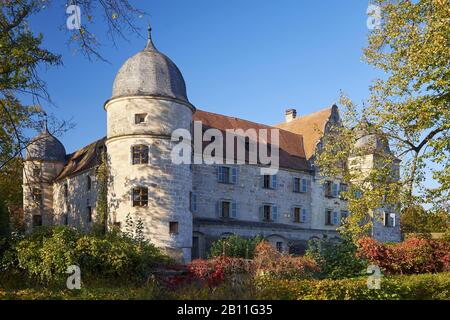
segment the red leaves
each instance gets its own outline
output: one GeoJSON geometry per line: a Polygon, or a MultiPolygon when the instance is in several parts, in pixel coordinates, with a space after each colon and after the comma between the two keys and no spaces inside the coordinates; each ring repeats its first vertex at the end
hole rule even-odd
{"type": "Polygon", "coordinates": [[[377,242],[371,238],[366,237],[359,240],[359,246],[358,255],[367,258],[372,263],[376,264],[388,274],[405,274],[435,272],[441,272],[450,270],[450,245],[442,241],[413,238],[408,239],[402,243],[394,244],[385,244],[377,242]]]}

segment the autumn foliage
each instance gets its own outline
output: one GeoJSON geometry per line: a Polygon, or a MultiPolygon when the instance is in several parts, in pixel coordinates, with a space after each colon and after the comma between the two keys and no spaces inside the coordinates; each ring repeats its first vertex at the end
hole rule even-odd
{"type": "Polygon", "coordinates": [[[365,257],[369,262],[378,265],[386,274],[409,274],[435,272],[444,272],[450,270],[450,243],[436,240],[413,238],[408,239],[403,242],[394,244],[386,244],[377,242],[368,236],[359,240],[359,249],[357,254],[361,257],[365,257]]]}

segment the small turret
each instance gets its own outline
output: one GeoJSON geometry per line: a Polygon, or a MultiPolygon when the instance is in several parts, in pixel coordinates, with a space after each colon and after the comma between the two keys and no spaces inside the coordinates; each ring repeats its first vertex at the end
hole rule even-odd
{"type": "Polygon", "coordinates": [[[23,173],[23,198],[25,222],[29,231],[35,226],[46,225],[51,225],[53,222],[53,192],[52,183],[64,167],[66,159],[66,152],[62,143],[48,131],[46,123],[44,129],[39,135],[32,139],[26,150],[23,173]]]}

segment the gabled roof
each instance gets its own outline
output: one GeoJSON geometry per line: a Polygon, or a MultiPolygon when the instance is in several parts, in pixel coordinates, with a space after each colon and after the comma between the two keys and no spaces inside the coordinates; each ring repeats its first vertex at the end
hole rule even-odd
{"type": "Polygon", "coordinates": [[[314,155],[315,151],[317,145],[321,139],[325,130],[326,124],[328,123],[334,112],[337,113],[337,106],[335,105],[317,112],[302,116],[294,119],[289,122],[284,122],[273,126],[303,136],[303,139],[306,156],[308,160],[314,155]]]}
{"type": "MultiPolygon", "coordinates": [[[[279,166],[282,168],[287,168],[297,170],[310,170],[310,166],[306,158],[303,143],[303,136],[284,130],[279,130],[279,166]]],[[[197,109],[193,117],[193,121],[201,121],[204,129],[215,128],[224,132],[227,129],[243,129],[241,130],[255,129],[258,134],[260,129],[267,129],[267,141],[260,141],[266,143],[271,141],[270,129],[278,129],[273,127],[237,118],[204,111],[197,109]]],[[[205,146],[209,144],[207,141],[204,145],[205,146]]],[[[226,146],[224,146],[225,151],[226,146]]]]}
{"type": "Polygon", "coordinates": [[[56,177],[55,181],[71,176],[86,170],[91,169],[97,166],[101,163],[101,154],[105,147],[106,136],[105,137],[78,150],[71,154],[67,155],[66,160],[66,164],[60,174],[56,177]]]}

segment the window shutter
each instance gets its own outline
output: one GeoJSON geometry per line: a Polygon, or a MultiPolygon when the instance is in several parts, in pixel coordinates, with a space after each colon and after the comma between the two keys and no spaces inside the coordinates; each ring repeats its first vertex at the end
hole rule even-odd
{"type": "Polygon", "coordinates": [[[196,212],[197,210],[197,196],[196,194],[192,192],[191,195],[191,210],[192,212],[196,212]]]}
{"type": "Polygon", "coordinates": [[[220,217],[222,216],[221,211],[221,201],[217,201],[216,204],[216,214],[219,218],[220,217]]]}
{"type": "Polygon", "coordinates": [[[272,188],[275,189],[277,188],[277,175],[272,175],[272,188]]]}
{"type": "Polygon", "coordinates": [[[278,217],[277,207],[278,206],[274,205],[272,207],[272,220],[276,221],[278,217]]]}
{"type": "Polygon", "coordinates": [[[263,188],[264,188],[264,175],[260,175],[260,187],[263,188]]]}
{"type": "Polygon", "coordinates": [[[295,219],[295,207],[291,207],[290,214],[291,220],[292,222],[296,222],[295,219]]]}
{"type": "Polygon", "coordinates": [[[338,185],[339,184],[333,183],[332,188],[332,193],[333,197],[338,197],[338,185]]]}
{"type": "Polygon", "coordinates": [[[264,219],[264,206],[260,206],[259,209],[260,222],[261,221],[265,220],[264,219]]]}
{"type": "Polygon", "coordinates": [[[237,204],[234,200],[232,203],[232,210],[231,214],[232,218],[236,218],[237,216],[237,204]]]}
{"type": "Polygon", "coordinates": [[[232,176],[231,178],[232,184],[236,184],[237,182],[237,168],[235,167],[233,167],[231,171],[232,176]]]}
{"type": "Polygon", "coordinates": [[[130,161],[131,165],[134,165],[133,156],[133,146],[131,146],[130,149],[130,161]]]}
{"type": "Polygon", "coordinates": [[[308,192],[307,191],[307,180],[306,178],[302,178],[301,181],[301,191],[304,193],[308,192]]]}
{"type": "Polygon", "coordinates": [[[306,208],[302,208],[301,211],[301,221],[302,223],[306,222],[306,217],[307,213],[306,208]]]}
{"type": "Polygon", "coordinates": [[[217,181],[220,182],[222,182],[221,176],[223,175],[221,175],[222,171],[222,167],[220,166],[216,166],[217,181]]]}
{"type": "Polygon", "coordinates": [[[337,211],[333,211],[333,225],[337,225],[338,223],[338,213],[337,211]]]}

